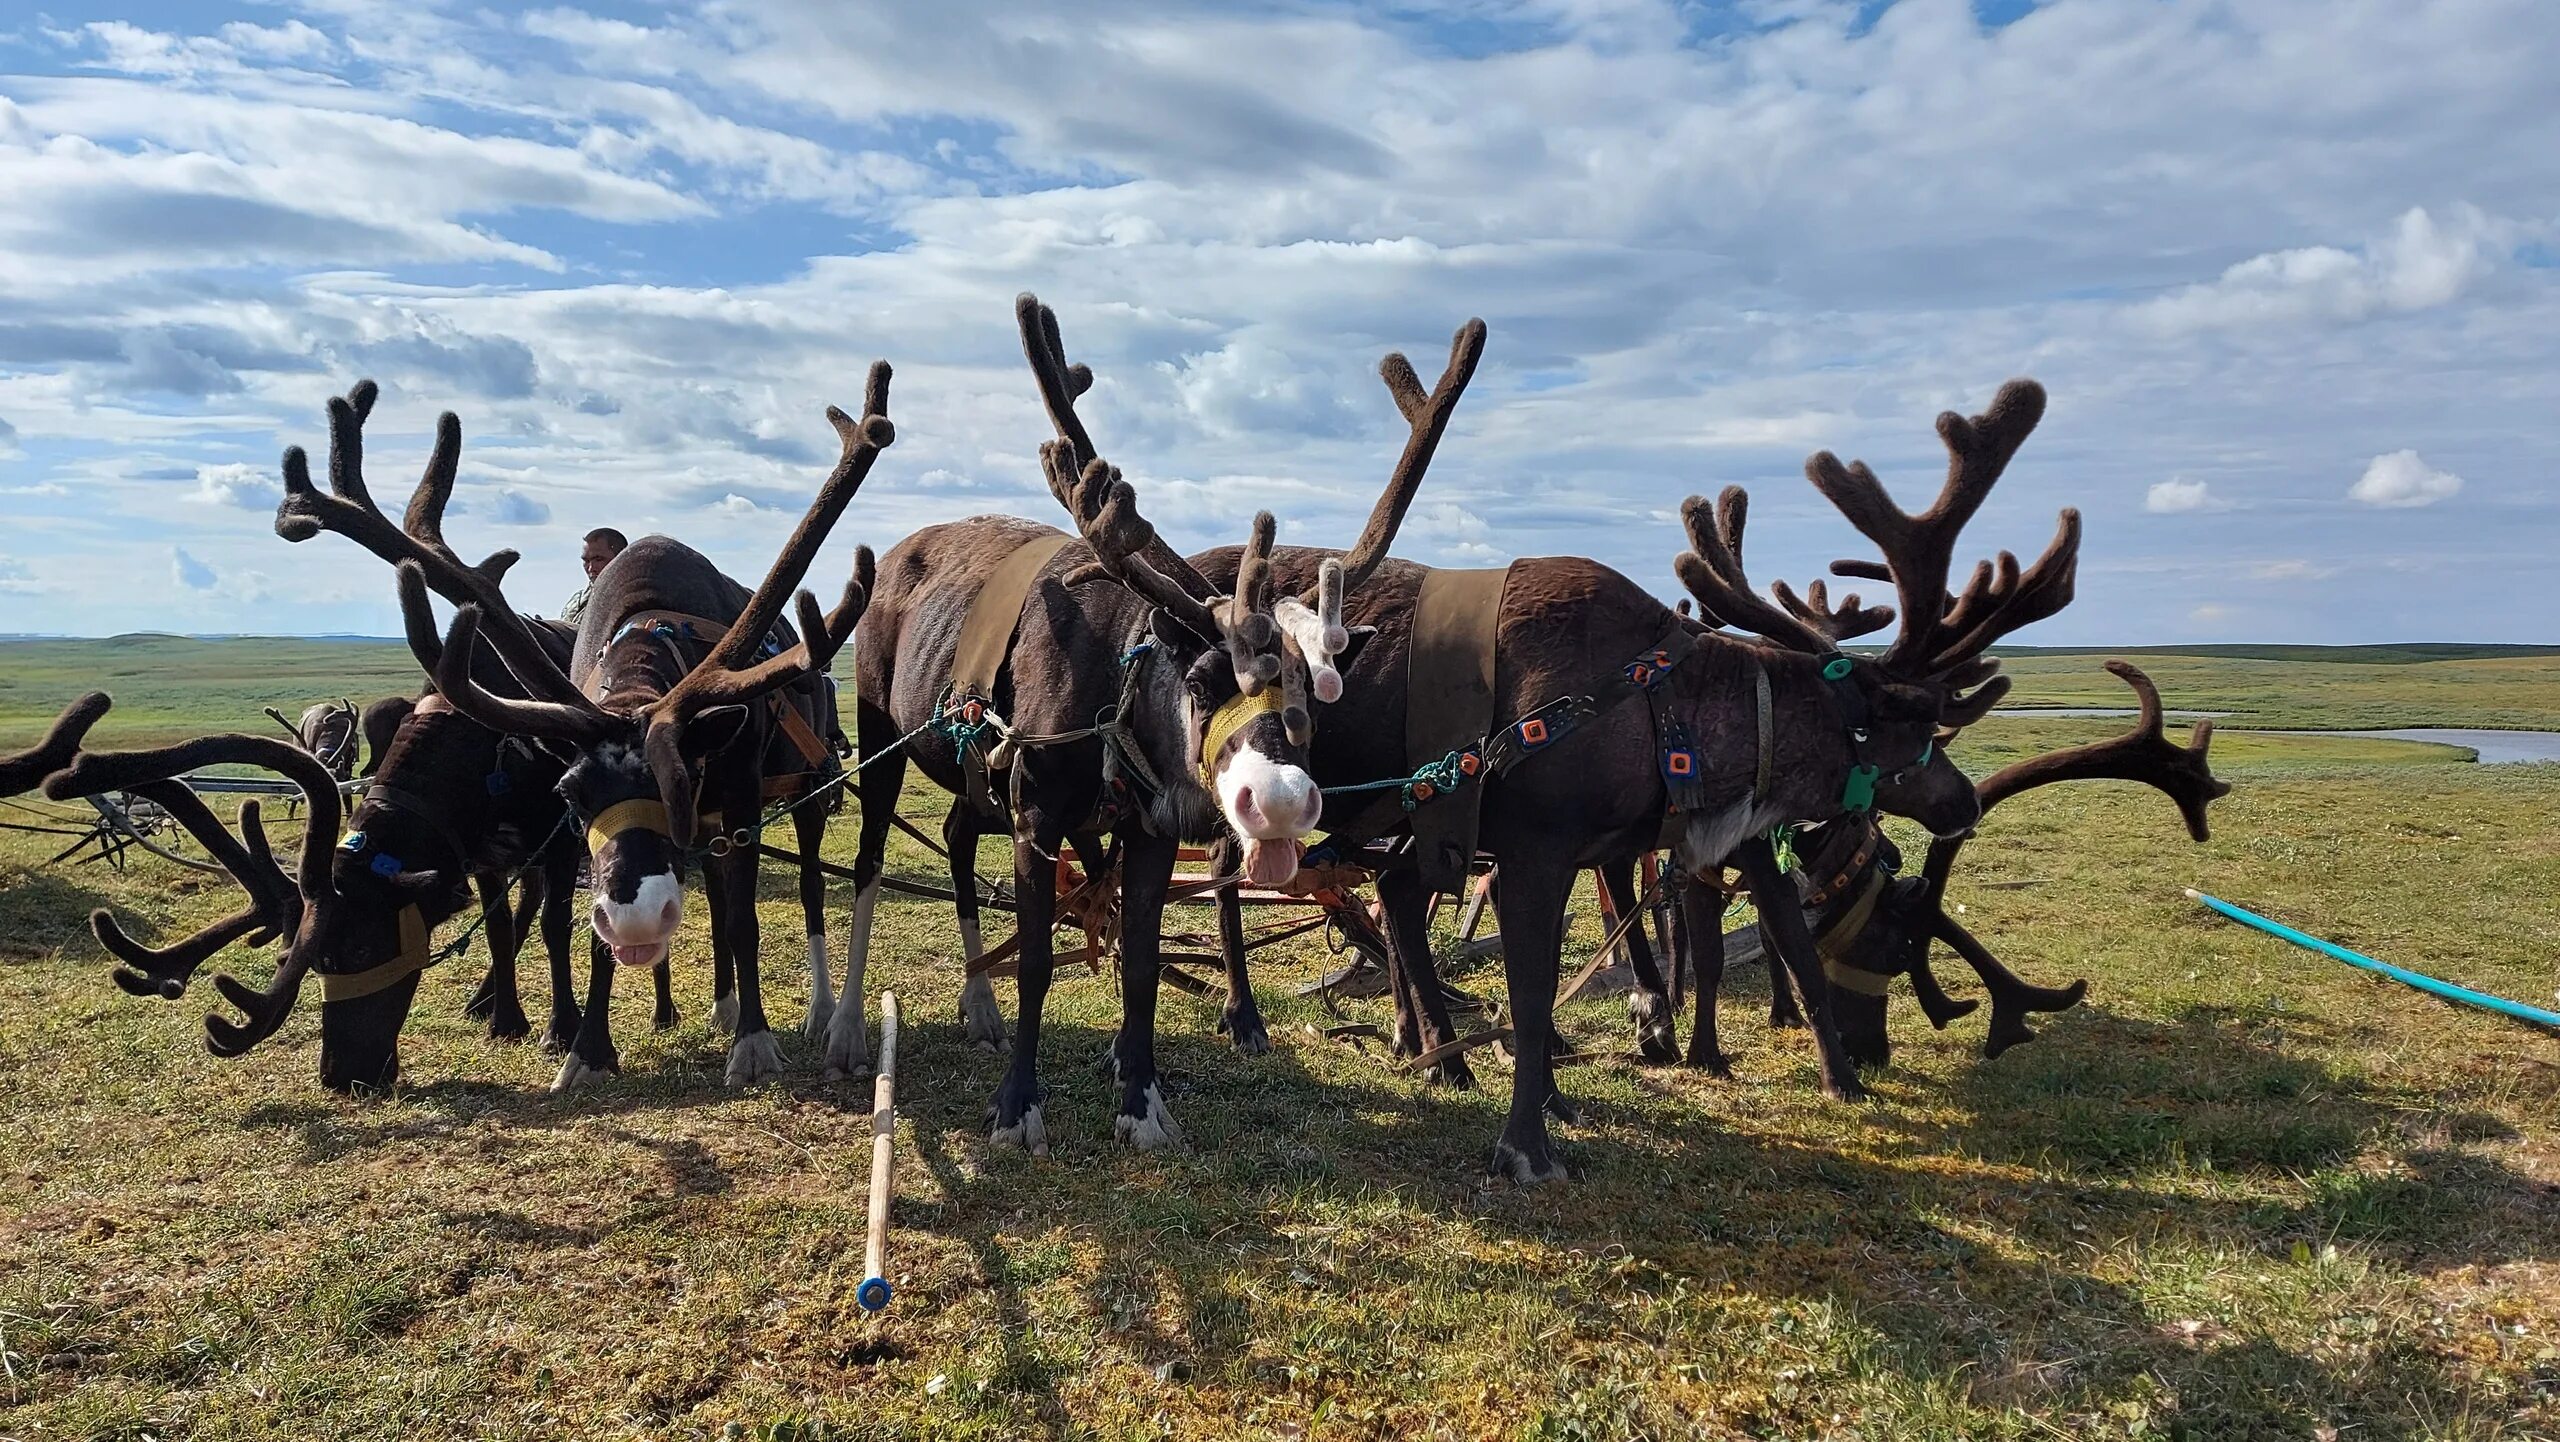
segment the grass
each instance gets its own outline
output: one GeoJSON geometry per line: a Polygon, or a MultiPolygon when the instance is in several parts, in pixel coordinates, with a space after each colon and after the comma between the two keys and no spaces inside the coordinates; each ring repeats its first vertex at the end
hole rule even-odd
{"type": "MultiPolygon", "coordinates": [[[[2560,768],[2478,768],[2400,743],[2225,736],[2213,842],[2191,847],[2160,797],[2112,783],[2029,794],[2001,808],[1960,867],[1951,897],[2011,963],[2035,978],[2092,977],[2092,999],[1995,1063],[1978,1058],[1979,1018],[1936,1035],[1899,999],[1896,1060],[1869,1106],[1824,1103],[1803,1036],[1759,1027],[1764,977],[1739,975],[1727,1004],[1734,1082],[1637,1065],[1614,1003],[1577,1003],[1566,1031],[1607,1059],[1566,1073],[1586,1120],[1562,1131],[1575,1182],[1523,1193],[1480,1176],[1509,1077],[1488,1063],[1486,1094],[1435,1091],[1303,1030],[1326,1014],[1292,992],[1327,961],[1320,947],[1284,948],[1258,969],[1277,1048],[1241,1059],[1214,1034],[1214,1004],[1168,992],[1161,1042],[1187,1151],[1139,1156],[1110,1141],[1111,1091],[1091,1068],[1117,1018],[1111,982],[1071,971],[1053,995],[1045,1053],[1053,1158],[988,1151],[980,1120],[1001,1064],[959,1036],[954,928],[938,905],[885,903],[871,977],[910,1005],[891,1310],[859,1312],[868,1089],[819,1085],[814,1044],[788,1038],[789,1082],[743,1095],[722,1089],[703,965],[680,970],[684,1025],[650,1036],[637,989],[620,1006],[623,1076],[555,1100],[539,1053],[484,1041],[458,1014],[478,955],[429,975],[393,1099],[355,1105],[319,1091],[312,1018],[239,1063],[206,1055],[197,1022],[211,991],[165,1006],[117,992],[78,916],[111,903],[147,931],[213,917],[229,898],[152,861],[124,876],[34,869],[38,847],[0,837],[0,1437],[1843,1437],[2534,1438],[2560,1436],[2560,1049],[2550,1037],[2436,1003],[2201,914],[2177,895],[2195,884],[2386,958],[2529,1001],[2550,996],[2560,768]]],[[[2116,723],[2036,718],[1979,727],[1958,758],[1977,774],[2024,750],[2108,733],[2116,723]]],[[[777,874],[762,904],[775,1018],[798,1016],[797,907],[777,874]]],[[[190,713],[182,686],[136,725],[132,734],[190,713]]],[[[892,867],[929,877],[929,857],[902,845],[892,867]]],[[[230,697],[195,714],[255,715],[230,697]]]]}

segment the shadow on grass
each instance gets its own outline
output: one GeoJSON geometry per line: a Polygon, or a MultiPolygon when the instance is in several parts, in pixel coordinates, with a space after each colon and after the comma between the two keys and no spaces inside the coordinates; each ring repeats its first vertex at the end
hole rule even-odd
{"type": "Polygon", "coordinates": [[[2474,1364],[2405,1334],[2349,1348],[2319,1334],[2369,1258],[2428,1269],[2536,1258],[2560,1215],[2560,1197],[2509,1167],[2450,1145],[2504,1130],[2485,1114],[2443,1113],[2415,1137],[2363,1083],[2206,1013],[2155,1023],[2090,1010],[2053,1027],[2040,1043],[1944,1079],[1894,1074],[1905,1101],[1824,1113],[1863,1133],[1842,1144],[1686,1108],[1638,1071],[1637,1096],[1591,1081],[1583,1126],[1560,1131],[1576,1181],[1527,1193],[1480,1180],[1508,1081],[1488,1068],[1486,1094],[1449,1094],[1388,1079],[1317,1077],[1293,1047],[1251,1060],[1172,1020],[1159,1040],[1170,1104],[1192,1144],[1172,1158],[1124,1152],[1107,1139],[1114,1089],[1082,1064],[1109,1041],[1104,1029],[1051,1024],[1044,1045],[1052,1160],[985,1154],[981,1117],[1000,1070],[949,1026],[914,1027],[906,1108],[942,1201],[902,1205],[901,1223],[965,1242],[1006,1332],[993,1383],[1063,1430],[1052,1360],[1035,1340],[1022,1290],[1045,1279],[1006,1242],[1025,1217],[1069,1217],[1101,1253],[1088,1272],[1088,1316],[1142,1358],[1233,1367],[1239,1388],[1281,1395],[1310,1375],[1375,1373],[1380,1359],[1466,1344],[1488,1308],[1607,1334],[1624,1310],[1689,1307],[1700,1292],[1744,1294],[1767,1310],[1694,1357],[1765,1382],[1766,1318],[1830,1317],[1856,1335],[1843,1349],[1866,1382],[1909,1395],[1957,1393],[1973,1405],[2122,1420],[2129,1399],[2159,1410],[2154,1429],[2194,1436],[2293,1435],[2353,1423],[2366,1438],[2428,1435],[2426,1417],[2464,1414],[2480,1384],[2474,1364]],[[1419,1212],[1522,1245],[1455,1256],[1311,1243],[1350,1215],[1391,1237],[1397,1212],[1419,1212]],[[2227,1328],[2155,1310],[2235,1253],[2267,1316],[2227,1328]],[[2106,1258],[2140,1252],[2138,1280],[2106,1258]]]}

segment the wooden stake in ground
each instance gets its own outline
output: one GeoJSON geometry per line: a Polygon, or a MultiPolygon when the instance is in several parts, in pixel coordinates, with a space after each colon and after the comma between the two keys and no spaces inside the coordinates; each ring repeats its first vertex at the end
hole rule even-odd
{"type": "Polygon", "coordinates": [[[865,1310],[878,1311],[888,1306],[893,1291],[885,1275],[885,1254],[893,1187],[893,1146],[896,1115],[895,1088],[900,1011],[895,993],[882,993],[882,1026],[876,1074],[865,1279],[857,1290],[857,1300],[865,1310]]]}

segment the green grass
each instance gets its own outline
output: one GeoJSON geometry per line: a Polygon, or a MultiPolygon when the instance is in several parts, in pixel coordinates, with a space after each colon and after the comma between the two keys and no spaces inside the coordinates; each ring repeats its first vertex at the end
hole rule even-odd
{"type": "MultiPolygon", "coordinates": [[[[1320,947],[1284,948],[1258,968],[1276,1050],[1247,1060],[1214,1035],[1214,1004],[1168,992],[1160,1043],[1187,1151],[1139,1156],[1110,1141],[1111,1090],[1091,1068],[1117,1018],[1110,979],[1064,973],[1044,1048],[1053,1158],[988,1151],[981,1118],[1002,1064],[959,1036],[955,932],[942,906],[884,904],[871,978],[909,1003],[892,1309],[858,1311],[869,1089],[818,1084],[814,1043],[788,1038],[789,1082],[743,1095],[722,1089],[699,936],[678,976],[685,1024],[650,1036],[642,986],[620,998],[624,1075],[576,1096],[548,1097],[549,1058],[483,1040],[458,1015],[478,954],[429,975],[392,1100],[349,1104],[318,1090],[313,1018],[238,1063],[202,1050],[203,987],[175,1006],[124,997],[78,917],[110,903],[147,931],[211,918],[231,902],[154,861],[124,875],[34,869],[37,846],[0,838],[0,1437],[1855,1437],[2530,1438],[2560,1435],[2560,1047],[2550,1037],[2437,1003],[2207,916],[2177,895],[2193,884],[2398,962],[2528,1001],[2550,998],[2560,769],[2453,765],[2442,747],[2226,735],[2213,842],[2192,847],[2159,796],[2117,783],[2031,793],[2001,808],[1961,864],[1950,898],[2015,967],[2038,979],[2090,976],[2092,999],[1995,1063],[1978,1058],[1979,1017],[1935,1035],[1898,999],[1896,1060],[1869,1106],[1823,1102],[1804,1037],[1762,1030],[1763,975],[1736,976],[1725,1015],[1734,1082],[1637,1065],[1616,1003],[1577,1003],[1563,1024],[1603,1060],[1565,1073],[1585,1121],[1560,1131],[1576,1181],[1523,1193],[1480,1176],[1510,1078],[1488,1061],[1484,1094],[1428,1089],[1304,1029],[1329,1018],[1292,992],[1327,961],[1320,947]]],[[[790,884],[774,874],[762,901],[773,1016],[795,1020],[805,997],[790,884]]],[[[1979,727],[1958,758],[1978,775],[2023,750],[2110,733],[2116,723],[2035,718],[1979,727]]],[[[173,721],[253,712],[263,696],[194,705],[177,685],[160,711],[173,721]]],[[[893,868],[931,877],[930,857],[901,843],[893,868]]],[[[2517,681],[2517,709],[2560,711],[2517,681]]]]}

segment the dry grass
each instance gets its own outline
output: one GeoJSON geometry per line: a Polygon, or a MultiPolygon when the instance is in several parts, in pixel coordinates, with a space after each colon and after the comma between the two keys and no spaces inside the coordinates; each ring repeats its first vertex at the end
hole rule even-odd
{"type": "MultiPolygon", "coordinates": [[[[2545,1437],[2560,1435],[2559,1048],[2551,1038],[2431,1002],[2197,913],[2176,892],[2193,883],[2396,960],[2527,1000],[2550,997],[2560,770],[2426,765],[2415,747],[2349,763],[2268,739],[2232,749],[2215,842],[2190,848],[2156,796],[2113,785],[2027,796],[1998,812],[1953,893],[2011,962],[2035,977],[2092,976],[2092,1001],[1997,1063],[1977,1058],[1978,1019],[1936,1036],[1899,1002],[1897,1060],[1868,1107],[1822,1102],[1803,1037],[1760,1030],[1761,976],[1736,979],[1733,1083],[1636,1065],[1612,1003],[1577,1006],[1568,1033],[1613,1058],[1566,1074],[1587,1120],[1564,1131],[1574,1183],[1522,1193],[1480,1177],[1509,1078],[1489,1065],[1490,1095],[1427,1090],[1301,1030],[1323,1013],[1289,994],[1326,959],[1307,947],[1261,968],[1277,1049],[1247,1060],[1213,1034],[1213,1005],[1168,993],[1162,1044],[1187,1152],[1138,1156],[1110,1141],[1111,1091],[1092,1069],[1117,1015],[1109,980],[1073,974],[1053,997],[1046,1066],[1055,1157],[989,1152],[980,1120],[1000,1063],[961,1040],[948,913],[924,902],[885,906],[873,975],[911,1005],[892,1310],[859,1312],[866,1089],[819,1086],[812,1043],[790,1041],[791,1083],[742,1095],[721,1088],[703,967],[681,972],[685,1025],[652,1038],[640,993],[625,992],[620,1079],[556,1099],[539,1053],[484,1041],[458,1017],[468,966],[431,974],[394,1099],[358,1105],[319,1092],[310,1018],[243,1063],[207,1056],[196,1023],[208,994],[161,1006],[116,992],[77,916],[93,903],[172,926],[227,905],[155,862],[124,877],[32,869],[33,846],[0,844],[0,1437],[1028,1436],[1583,1437],[2545,1437]]],[[[797,908],[777,875],[764,902],[776,1018],[799,1013],[797,908]]],[[[1984,727],[1968,765],[2106,723],[1984,727]]]]}

